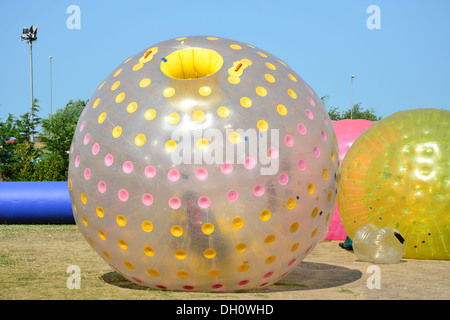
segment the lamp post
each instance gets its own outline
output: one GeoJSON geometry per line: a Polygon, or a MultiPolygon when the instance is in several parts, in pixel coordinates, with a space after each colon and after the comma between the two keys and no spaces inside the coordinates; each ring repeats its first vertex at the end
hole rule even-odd
{"type": "MultiPolygon", "coordinates": [[[[26,41],[29,43],[30,59],[30,88],[31,100],[30,121],[30,125],[33,121],[33,75],[32,54],[32,42],[38,39],[37,38],[38,25],[34,25],[30,27],[31,28],[25,27],[23,29],[23,33],[21,37],[22,41],[26,41]]],[[[30,140],[32,143],[34,139],[33,134],[31,131],[30,140]]]]}
{"type": "Polygon", "coordinates": [[[353,80],[355,77],[355,75],[352,75],[351,78],[351,119],[352,119],[353,103],[353,80]]]}
{"type": "Polygon", "coordinates": [[[52,116],[52,56],[49,56],[50,72],[50,119],[52,116]]]}

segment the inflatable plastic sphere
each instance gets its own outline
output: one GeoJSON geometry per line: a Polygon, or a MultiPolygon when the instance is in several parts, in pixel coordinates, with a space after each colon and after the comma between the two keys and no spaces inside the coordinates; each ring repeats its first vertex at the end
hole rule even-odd
{"type": "Polygon", "coordinates": [[[312,89],[286,64],[265,51],[237,41],[213,37],[193,36],[164,41],[149,47],[123,62],[99,85],[79,119],[70,154],[69,187],[76,221],[82,233],[99,255],[118,272],[131,281],[154,288],[203,291],[248,289],[271,284],[292,270],[315,246],[328,226],[337,195],[338,148],[332,124],[324,107],[312,89]]]}
{"type": "MultiPolygon", "coordinates": [[[[351,146],[362,133],[369,127],[376,122],[362,119],[357,119],[353,120],[349,119],[344,120],[336,121],[332,121],[335,132],[339,149],[339,163],[342,164],[344,158],[351,146]]],[[[325,240],[345,240],[347,236],[347,233],[342,223],[338,209],[338,204],[336,203],[333,216],[332,217],[325,235],[325,240]]]]}
{"type": "Polygon", "coordinates": [[[355,232],[352,245],[356,256],[359,260],[369,262],[383,264],[389,264],[398,263],[404,254],[405,246],[404,239],[397,230],[389,226],[383,227],[381,228],[374,224],[368,224],[362,226],[355,232]]]}
{"type": "Polygon", "coordinates": [[[405,258],[442,259],[450,259],[450,183],[449,179],[450,173],[450,111],[434,109],[415,109],[396,113],[385,118],[365,131],[350,148],[341,166],[341,177],[338,203],[341,219],[349,237],[353,239],[354,232],[364,224],[372,223],[380,227],[390,226],[398,230],[405,239],[405,258]]]}

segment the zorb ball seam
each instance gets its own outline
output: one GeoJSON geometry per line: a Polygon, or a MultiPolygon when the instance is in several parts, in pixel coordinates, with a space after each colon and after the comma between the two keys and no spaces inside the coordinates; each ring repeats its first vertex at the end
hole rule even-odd
{"type": "Polygon", "coordinates": [[[99,85],[79,119],[70,152],[69,187],[75,220],[81,232],[96,252],[118,272],[131,281],[148,287],[175,290],[214,291],[244,290],[270,285],[294,269],[318,243],[330,220],[336,199],[338,180],[338,148],[332,124],[318,96],[299,76],[282,61],[263,50],[241,42],[215,37],[193,36],[164,41],[149,47],[123,62],[99,85]]]}

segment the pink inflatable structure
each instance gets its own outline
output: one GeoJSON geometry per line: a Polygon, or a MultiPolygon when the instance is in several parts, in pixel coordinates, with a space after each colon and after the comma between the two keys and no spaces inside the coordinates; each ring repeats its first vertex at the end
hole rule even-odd
{"type": "MultiPolygon", "coordinates": [[[[333,125],[337,138],[339,150],[339,163],[341,164],[347,152],[356,139],[368,128],[376,122],[374,121],[359,119],[354,120],[346,119],[345,120],[333,121],[333,125]]],[[[338,206],[336,202],[333,216],[327,230],[322,239],[331,240],[345,240],[347,235],[346,231],[342,224],[338,210],[338,206]]]]}

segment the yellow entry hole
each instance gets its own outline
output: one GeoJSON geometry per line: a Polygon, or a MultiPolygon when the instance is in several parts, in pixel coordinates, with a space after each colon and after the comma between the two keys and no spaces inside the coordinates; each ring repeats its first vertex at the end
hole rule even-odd
{"type": "Polygon", "coordinates": [[[166,56],[162,62],[160,67],[162,72],[169,77],[177,79],[197,79],[205,77],[215,73],[220,70],[223,64],[223,59],[221,55],[214,50],[194,47],[192,48],[182,49],[173,52],[166,56]]]}

